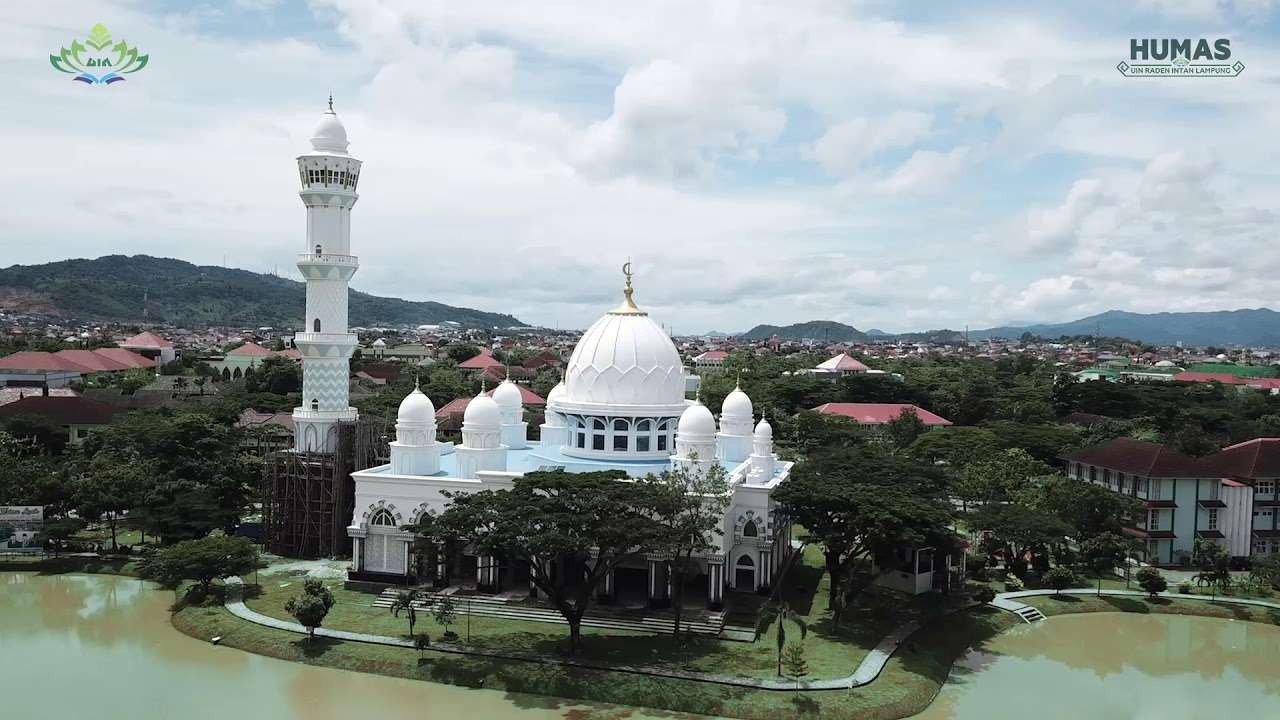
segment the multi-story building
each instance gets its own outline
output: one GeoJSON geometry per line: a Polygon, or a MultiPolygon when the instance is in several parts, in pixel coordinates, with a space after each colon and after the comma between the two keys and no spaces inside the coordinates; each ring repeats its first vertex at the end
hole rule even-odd
{"type": "Polygon", "coordinates": [[[1245,558],[1261,553],[1280,552],[1280,536],[1276,516],[1280,506],[1275,489],[1280,476],[1280,438],[1260,438],[1231,446],[1205,458],[1192,458],[1160,444],[1119,437],[1106,443],[1063,455],[1069,477],[1098,484],[1114,492],[1132,496],[1142,502],[1142,511],[1126,533],[1145,541],[1147,560],[1160,565],[1178,565],[1191,560],[1196,539],[1210,540],[1223,544],[1234,558],[1245,558]]]}

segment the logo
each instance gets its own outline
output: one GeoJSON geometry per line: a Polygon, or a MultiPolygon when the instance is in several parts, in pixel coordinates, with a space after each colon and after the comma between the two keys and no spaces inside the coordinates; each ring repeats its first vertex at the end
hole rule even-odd
{"type": "Polygon", "coordinates": [[[49,56],[52,65],[57,71],[76,75],[71,79],[89,84],[107,85],[126,80],[123,75],[137,72],[147,66],[149,55],[139,55],[136,47],[131,47],[124,41],[114,42],[105,26],[98,22],[91,29],[83,44],[74,38],[69,48],[63,46],[59,54],[49,56]]]}
{"type": "Polygon", "coordinates": [[[1130,38],[1129,60],[1120,62],[1116,67],[1125,77],[1236,77],[1244,70],[1245,65],[1238,60],[1231,62],[1232,54],[1229,38],[1219,38],[1211,40],[1206,38],[1185,39],[1130,38]]]}

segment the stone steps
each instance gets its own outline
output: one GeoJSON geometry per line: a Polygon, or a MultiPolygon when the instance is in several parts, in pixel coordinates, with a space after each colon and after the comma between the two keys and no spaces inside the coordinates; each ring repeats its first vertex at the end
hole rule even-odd
{"type": "Polygon", "coordinates": [[[1046,616],[1038,609],[1032,606],[1027,605],[1015,611],[1015,613],[1028,623],[1032,623],[1045,620],[1046,616]]]}
{"type": "MultiPolygon", "coordinates": [[[[461,596],[429,593],[413,603],[418,612],[430,612],[437,598],[447,596],[454,600],[455,612],[459,615],[466,615],[469,609],[472,616],[558,624],[567,624],[560,612],[550,608],[526,605],[512,599],[485,595],[461,596]]],[[[582,627],[659,634],[668,634],[673,631],[674,621],[669,617],[660,616],[620,617],[606,613],[591,612],[583,620],[582,627]]],[[[706,621],[681,621],[682,632],[713,637],[719,636],[724,626],[723,613],[709,613],[706,621]]],[[[396,595],[396,589],[387,589],[371,604],[376,608],[390,608],[396,595]]]]}

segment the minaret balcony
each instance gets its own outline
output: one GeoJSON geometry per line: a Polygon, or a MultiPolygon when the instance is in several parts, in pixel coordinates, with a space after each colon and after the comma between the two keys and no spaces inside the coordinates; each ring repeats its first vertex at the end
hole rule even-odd
{"type": "Polygon", "coordinates": [[[306,265],[333,265],[359,267],[358,257],[350,255],[327,254],[303,253],[298,255],[297,262],[299,266],[306,265]]]}

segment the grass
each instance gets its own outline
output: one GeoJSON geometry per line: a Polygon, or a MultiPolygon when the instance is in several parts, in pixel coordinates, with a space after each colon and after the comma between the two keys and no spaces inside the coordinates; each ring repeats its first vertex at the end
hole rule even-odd
{"type": "MultiPolygon", "coordinates": [[[[913,599],[876,590],[867,590],[847,612],[840,628],[833,627],[826,606],[829,586],[817,548],[810,548],[789,583],[788,601],[803,617],[810,630],[804,646],[812,678],[835,678],[850,675],[865,656],[890,630],[909,620],[920,619],[941,611],[941,605],[934,599],[913,599]]],[[[776,678],[775,628],[769,627],[760,642],[748,643],[702,637],[676,638],[660,635],[583,627],[582,659],[617,665],[657,665],[673,669],[754,678],[776,678]]],[[[529,651],[547,654],[560,653],[567,644],[568,626],[476,616],[471,619],[470,645],[484,649],[529,651]]],[[[409,637],[406,616],[394,617],[387,609],[372,607],[374,595],[343,589],[340,582],[329,582],[336,601],[324,623],[327,628],[398,637],[409,637]]],[[[301,591],[301,575],[262,575],[260,593],[245,600],[250,609],[272,617],[292,620],[284,608],[289,598],[301,591]]],[[[427,612],[419,612],[415,631],[439,640],[445,630],[427,612]]],[[[458,602],[458,616],[450,629],[466,639],[465,601],[458,602]]],[[[799,628],[788,622],[788,640],[799,639],[799,628]]]]}
{"type": "Polygon", "coordinates": [[[1129,612],[1147,614],[1177,614],[1242,620],[1280,625],[1280,610],[1263,607],[1213,602],[1208,599],[1200,600],[1173,599],[1161,597],[1153,598],[1134,596],[1061,595],[1023,598],[1020,601],[1034,606],[1047,616],[1077,613],[1102,612],[1129,612]]]}
{"type": "Polygon", "coordinates": [[[570,668],[553,664],[488,659],[427,651],[421,654],[409,649],[323,639],[308,642],[300,635],[266,628],[238,619],[221,607],[179,606],[173,617],[174,625],[186,634],[203,639],[222,635],[222,644],[263,655],[310,664],[415,679],[508,691],[513,702],[526,708],[589,701],[758,720],[814,716],[874,720],[892,720],[919,712],[932,701],[956,657],[969,647],[982,642],[1020,621],[1011,615],[988,609],[965,610],[933,623],[911,636],[874,683],[854,690],[790,692],[756,690],[692,681],[651,677],[628,673],[570,668]],[[530,695],[567,699],[563,703],[530,695]]]}

